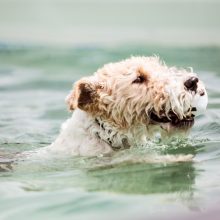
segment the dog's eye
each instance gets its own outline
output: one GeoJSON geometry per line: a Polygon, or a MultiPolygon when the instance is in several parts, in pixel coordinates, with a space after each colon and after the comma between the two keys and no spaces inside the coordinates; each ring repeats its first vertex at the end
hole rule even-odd
{"type": "Polygon", "coordinates": [[[131,83],[143,83],[145,80],[144,76],[139,76],[131,83]]]}

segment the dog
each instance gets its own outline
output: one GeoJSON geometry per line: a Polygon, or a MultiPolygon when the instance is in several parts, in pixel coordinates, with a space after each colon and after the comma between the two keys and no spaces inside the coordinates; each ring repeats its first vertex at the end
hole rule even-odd
{"type": "Polygon", "coordinates": [[[207,92],[203,83],[192,70],[180,69],[173,67],[169,67],[157,57],[133,57],[119,62],[106,64],[92,75],[76,81],[70,93],[66,98],[66,102],[70,111],[73,111],[72,117],[67,120],[62,126],[59,136],[47,149],[53,152],[71,155],[92,156],[110,154],[115,151],[145,144],[159,135],[162,139],[177,134],[187,135],[189,131],[193,126],[196,115],[203,113],[207,106],[208,100],[207,92]]]}

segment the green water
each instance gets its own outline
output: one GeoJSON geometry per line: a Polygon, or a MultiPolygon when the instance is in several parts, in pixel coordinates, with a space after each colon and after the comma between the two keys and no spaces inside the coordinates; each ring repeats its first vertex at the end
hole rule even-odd
{"type": "Polygon", "coordinates": [[[28,47],[0,45],[0,205],[0,219],[114,219],[137,219],[137,217],[145,219],[175,216],[202,213],[219,207],[220,203],[220,84],[220,48],[211,47],[197,48],[178,48],[143,45],[114,47],[102,47],[86,46],[71,48],[62,48],[28,47]],[[23,151],[36,149],[45,146],[55,139],[58,133],[61,123],[70,116],[66,109],[64,99],[70,89],[73,82],[83,76],[91,74],[99,67],[108,62],[118,61],[131,55],[147,55],[157,54],[164,59],[168,65],[174,65],[184,67],[193,67],[205,83],[209,94],[209,102],[208,109],[205,115],[198,117],[195,125],[188,139],[182,140],[175,139],[168,144],[156,143],[147,146],[120,152],[111,158],[100,157],[88,158],[75,157],[70,158],[31,160],[12,163],[16,154],[23,151]],[[195,161],[182,163],[138,163],[138,158],[148,157],[152,149],[157,153],[167,154],[190,153],[195,154],[195,161]]]}

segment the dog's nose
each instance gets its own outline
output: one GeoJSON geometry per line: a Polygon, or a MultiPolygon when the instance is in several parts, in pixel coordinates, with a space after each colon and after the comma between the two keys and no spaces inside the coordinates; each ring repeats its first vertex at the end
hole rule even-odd
{"type": "Polygon", "coordinates": [[[197,77],[193,77],[189,78],[188,80],[186,80],[184,84],[187,89],[192,91],[196,91],[197,87],[197,84],[199,80],[197,77]]]}

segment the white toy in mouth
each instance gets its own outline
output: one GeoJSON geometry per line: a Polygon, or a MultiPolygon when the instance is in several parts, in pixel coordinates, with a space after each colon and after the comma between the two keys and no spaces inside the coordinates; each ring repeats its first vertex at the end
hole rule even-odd
{"type": "Polygon", "coordinates": [[[202,94],[197,93],[194,97],[192,101],[192,106],[196,108],[194,112],[193,110],[193,114],[196,116],[200,115],[205,113],[208,103],[208,97],[207,92],[203,92],[202,94]]]}

